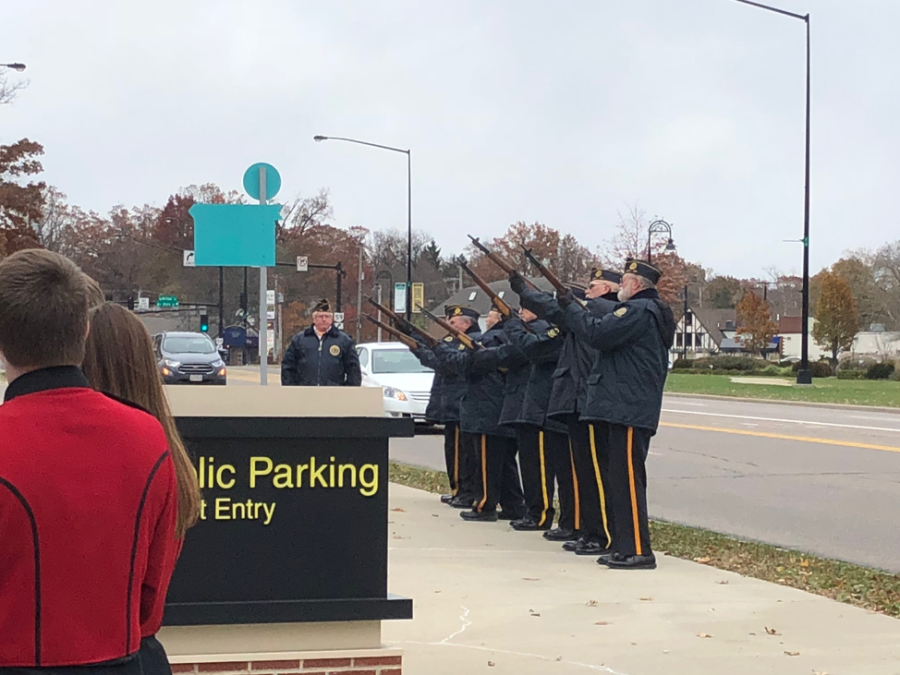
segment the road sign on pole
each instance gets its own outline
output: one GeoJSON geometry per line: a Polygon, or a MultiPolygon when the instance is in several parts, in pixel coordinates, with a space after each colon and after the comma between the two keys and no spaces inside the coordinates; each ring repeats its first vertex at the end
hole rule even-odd
{"type": "Polygon", "coordinates": [[[243,185],[246,192],[254,199],[259,200],[262,205],[274,197],[279,192],[281,185],[281,178],[279,173],[273,166],[267,163],[256,163],[248,168],[245,173],[243,179],[243,185]],[[261,181],[260,175],[264,173],[264,177],[261,181]]]}
{"type": "Polygon", "coordinates": [[[394,285],[394,312],[398,314],[402,314],[406,312],[406,302],[407,298],[405,282],[396,282],[394,285]]]}
{"type": "Polygon", "coordinates": [[[411,284],[412,288],[411,296],[412,298],[412,312],[417,313],[421,313],[421,309],[424,304],[424,283],[416,282],[411,284]]]}
{"type": "Polygon", "coordinates": [[[175,308],[179,307],[179,300],[177,296],[166,296],[162,295],[158,297],[157,303],[157,307],[164,308],[175,308]]]}
{"type": "Polygon", "coordinates": [[[138,311],[146,311],[150,309],[150,301],[149,297],[139,297],[138,300],[138,311]]]}
{"type": "Polygon", "coordinates": [[[196,267],[195,258],[195,250],[183,250],[183,267],[196,267]]]}
{"type": "Polygon", "coordinates": [[[296,272],[308,272],[308,256],[297,256],[296,261],[296,272]]]}

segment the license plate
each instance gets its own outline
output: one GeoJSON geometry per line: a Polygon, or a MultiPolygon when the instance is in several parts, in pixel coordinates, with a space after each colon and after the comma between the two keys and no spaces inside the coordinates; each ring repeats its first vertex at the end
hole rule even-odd
{"type": "Polygon", "coordinates": [[[190,375],[189,378],[191,382],[202,382],[203,380],[203,376],[201,375],[190,375]]]}

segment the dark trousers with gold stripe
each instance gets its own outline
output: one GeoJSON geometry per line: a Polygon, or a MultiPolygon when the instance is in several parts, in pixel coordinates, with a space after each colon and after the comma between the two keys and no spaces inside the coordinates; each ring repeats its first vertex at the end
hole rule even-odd
{"type": "Polygon", "coordinates": [[[549,455],[548,438],[545,432],[534,426],[521,425],[515,428],[524,497],[528,516],[541,527],[551,528],[554,519],[555,511],[553,504],[555,475],[549,455]]]}
{"type": "Polygon", "coordinates": [[[609,453],[610,498],[612,515],[616,525],[613,550],[624,556],[651,554],[646,491],[647,484],[645,466],[651,435],[649,430],[610,424],[605,426],[609,453]]]}
{"type": "Polygon", "coordinates": [[[615,535],[615,518],[609,506],[610,495],[609,452],[606,433],[598,430],[604,425],[569,419],[569,429],[578,483],[582,536],[607,548],[612,547],[615,535]]]}
{"type": "Polygon", "coordinates": [[[569,435],[545,430],[545,443],[558,487],[558,495],[560,506],[558,524],[558,528],[579,531],[581,527],[580,498],[578,491],[578,481],[574,465],[574,455],[569,435]]]}
{"type": "Polygon", "coordinates": [[[516,446],[513,438],[483,434],[465,434],[475,439],[478,448],[476,470],[476,485],[474,507],[475,511],[486,512],[495,511],[499,503],[505,513],[510,514],[515,518],[523,517],[525,510],[524,501],[516,458],[516,446]]]}
{"type": "Polygon", "coordinates": [[[475,450],[471,436],[461,433],[459,422],[447,422],[444,427],[444,447],[447,473],[452,493],[455,496],[461,494],[468,496],[475,496],[475,450]]]}

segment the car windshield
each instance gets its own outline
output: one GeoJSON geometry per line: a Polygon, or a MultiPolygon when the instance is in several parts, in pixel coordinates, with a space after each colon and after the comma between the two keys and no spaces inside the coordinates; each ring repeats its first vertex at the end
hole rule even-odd
{"type": "Polygon", "coordinates": [[[411,373],[421,373],[432,372],[432,369],[423,366],[410,351],[406,350],[392,349],[374,349],[372,352],[372,374],[387,374],[394,373],[398,374],[411,373]]]}
{"type": "Polygon", "coordinates": [[[163,351],[176,354],[211,354],[216,352],[215,344],[206,336],[198,335],[196,336],[174,336],[165,338],[163,344],[163,351]]]}

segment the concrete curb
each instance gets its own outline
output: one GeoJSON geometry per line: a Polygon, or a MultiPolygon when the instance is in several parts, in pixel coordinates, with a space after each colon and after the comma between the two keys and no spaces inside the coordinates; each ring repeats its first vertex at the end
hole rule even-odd
{"type": "Polygon", "coordinates": [[[877,412],[900,415],[900,408],[873,406],[796,401],[792,401],[757,398],[723,396],[687,393],[665,392],[663,397],[670,398],[684,398],[705,399],[719,401],[735,401],[751,403],[760,403],[793,406],[801,406],[828,409],[877,412]]]}

